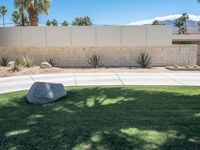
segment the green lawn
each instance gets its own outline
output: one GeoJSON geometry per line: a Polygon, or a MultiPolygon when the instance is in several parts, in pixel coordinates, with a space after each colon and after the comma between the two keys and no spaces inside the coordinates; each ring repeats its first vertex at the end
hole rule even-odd
{"type": "Polygon", "coordinates": [[[200,87],[187,87],[139,86],[132,86],[130,87],[73,87],[67,88],[68,95],[60,101],[54,103],[42,105],[34,105],[28,104],[25,97],[26,92],[20,92],[0,95],[0,150],[50,150],[66,150],[64,149],[85,150],[95,149],[104,150],[119,150],[134,149],[154,150],[158,149],[163,150],[181,150],[185,149],[200,150],[200,87]]]}

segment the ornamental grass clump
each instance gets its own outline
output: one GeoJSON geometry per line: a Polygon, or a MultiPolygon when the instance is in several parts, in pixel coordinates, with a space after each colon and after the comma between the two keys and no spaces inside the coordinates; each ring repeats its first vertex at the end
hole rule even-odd
{"type": "Polygon", "coordinates": [[[149,67],[149,66],[151,63],[151,57],[149,57],[149,55],[147,53],[143,52],[142,51],[139,55],[137,62],[140,67],[145,68],[149,67]]]}
{"type": "Polygon", "coordinates": [[[22,65],[22,61],[21,60],[17,58],[17,59],[14,60],[11,66],[11,70],[14,72],[17,71],[17,72],[21,69],[22,65]]]}
{"type": "Polygon", "coordinates": [[[33,59],[26,54],[23,58],[23,63],[24,67],[32,67],[34,62],[33,59]]]}

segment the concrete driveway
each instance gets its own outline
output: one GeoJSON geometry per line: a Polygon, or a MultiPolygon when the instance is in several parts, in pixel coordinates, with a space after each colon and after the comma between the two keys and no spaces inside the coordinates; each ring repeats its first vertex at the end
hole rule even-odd
{"type": "Polygon", "coordinates": [[[32,75],[22,76],[12,77],[0,78],[0,93],[14,92],[15,91],[25,90],[29,89],[32,84],[37,81],[60,83],[64,84],[66,86],[89,86],[118,85],[166,85],[170,86],[174,85],[179,86],[200,86],[200,73],[194,72],[189,72],[185,73],[178,72],[176,73],[70,73],[58,74],[36,75],[32,75]]]}

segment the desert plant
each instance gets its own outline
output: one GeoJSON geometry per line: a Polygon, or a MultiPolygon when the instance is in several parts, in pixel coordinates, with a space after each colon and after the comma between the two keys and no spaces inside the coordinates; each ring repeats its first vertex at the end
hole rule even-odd
{"type": "Polygon", "coordinates": [[[179,68],[179,65],[174,65],[175,68],[179,68]]]}
{"type": "Polygon", "coordinates": [[[185,65],[185,68],[189,69],[190,67],[190,65],[185,65]]]}
{"type": "Polygon", "coordinates": [[[137,63],[143,68],[147,68],[151,63],[151,57],[148,57],[150,56],[146,53],[144,52],[141,52],[138,58],[137,63]]]}
{"type": "Polygon", "coordinates": [[[198,68],[198,66],[197,65],[193,65],[193,68],[198,68]]]}
{"type": "Polygon", "coordinates": [[[51,58],[46,61],[53,67],[56,65],[55,61],[51,58]]]}
{"type": "Polygon", "coordinates": [[[23,65],[26,67],[32,67],[33,65],[33,59],[31,58],[26,54],[23,58],[23,65]]]}
{"type": "Polygon", "coordinates": [[[88,61],[88,65],[89,63],[93,68],[97,68],[103,66],[103,62],[101,57],[97,55],[91,55],[93,56],[89,57],[88,61]]]}
{"type": "Polygon", "coordinates": [[[0,60],[0,65],[3,66],[7,66],[9,62],[9,58],[7,57],[2,57],[0,60]]]}
{"type": "Polygon", "coordinates": [[[21,69],[22,63],[20,59],[15,59],[11,67],[11,69],[13,72],[17,71],[17,72],[21,69]]]}

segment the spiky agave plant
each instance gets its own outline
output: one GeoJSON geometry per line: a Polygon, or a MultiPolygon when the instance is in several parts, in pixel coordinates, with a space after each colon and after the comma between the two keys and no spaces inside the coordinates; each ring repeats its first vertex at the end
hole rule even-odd
{"type": "Polygon", "coordinates": [[[147,68],[151,63],[151,57],[148,57],[150,56],[146,53],[144,52],[141,52],[139,56],[137,61],[138,65],[139,65],[143,68],[147,68]]]}
{"type": "Polygon", "coordinates": [[[9,58],[7,57],[2,57],[0,60],[0,65],[3,66],[7,66],[9,62],[9,58]]]}
{"type": "Polygon", "coordinates": [[[93,68],[97,68],[103,66],[103,62],[101,57],[97,55],[91,55],[93,56],[89,57],[88,64],[90,64],[93,68]]]}
{"type": "Polygon", "coordinates": [[[53,67],[55,67],[56,63],[55,62],[52,58],[50,58],[46,61],[53,67]]]}

